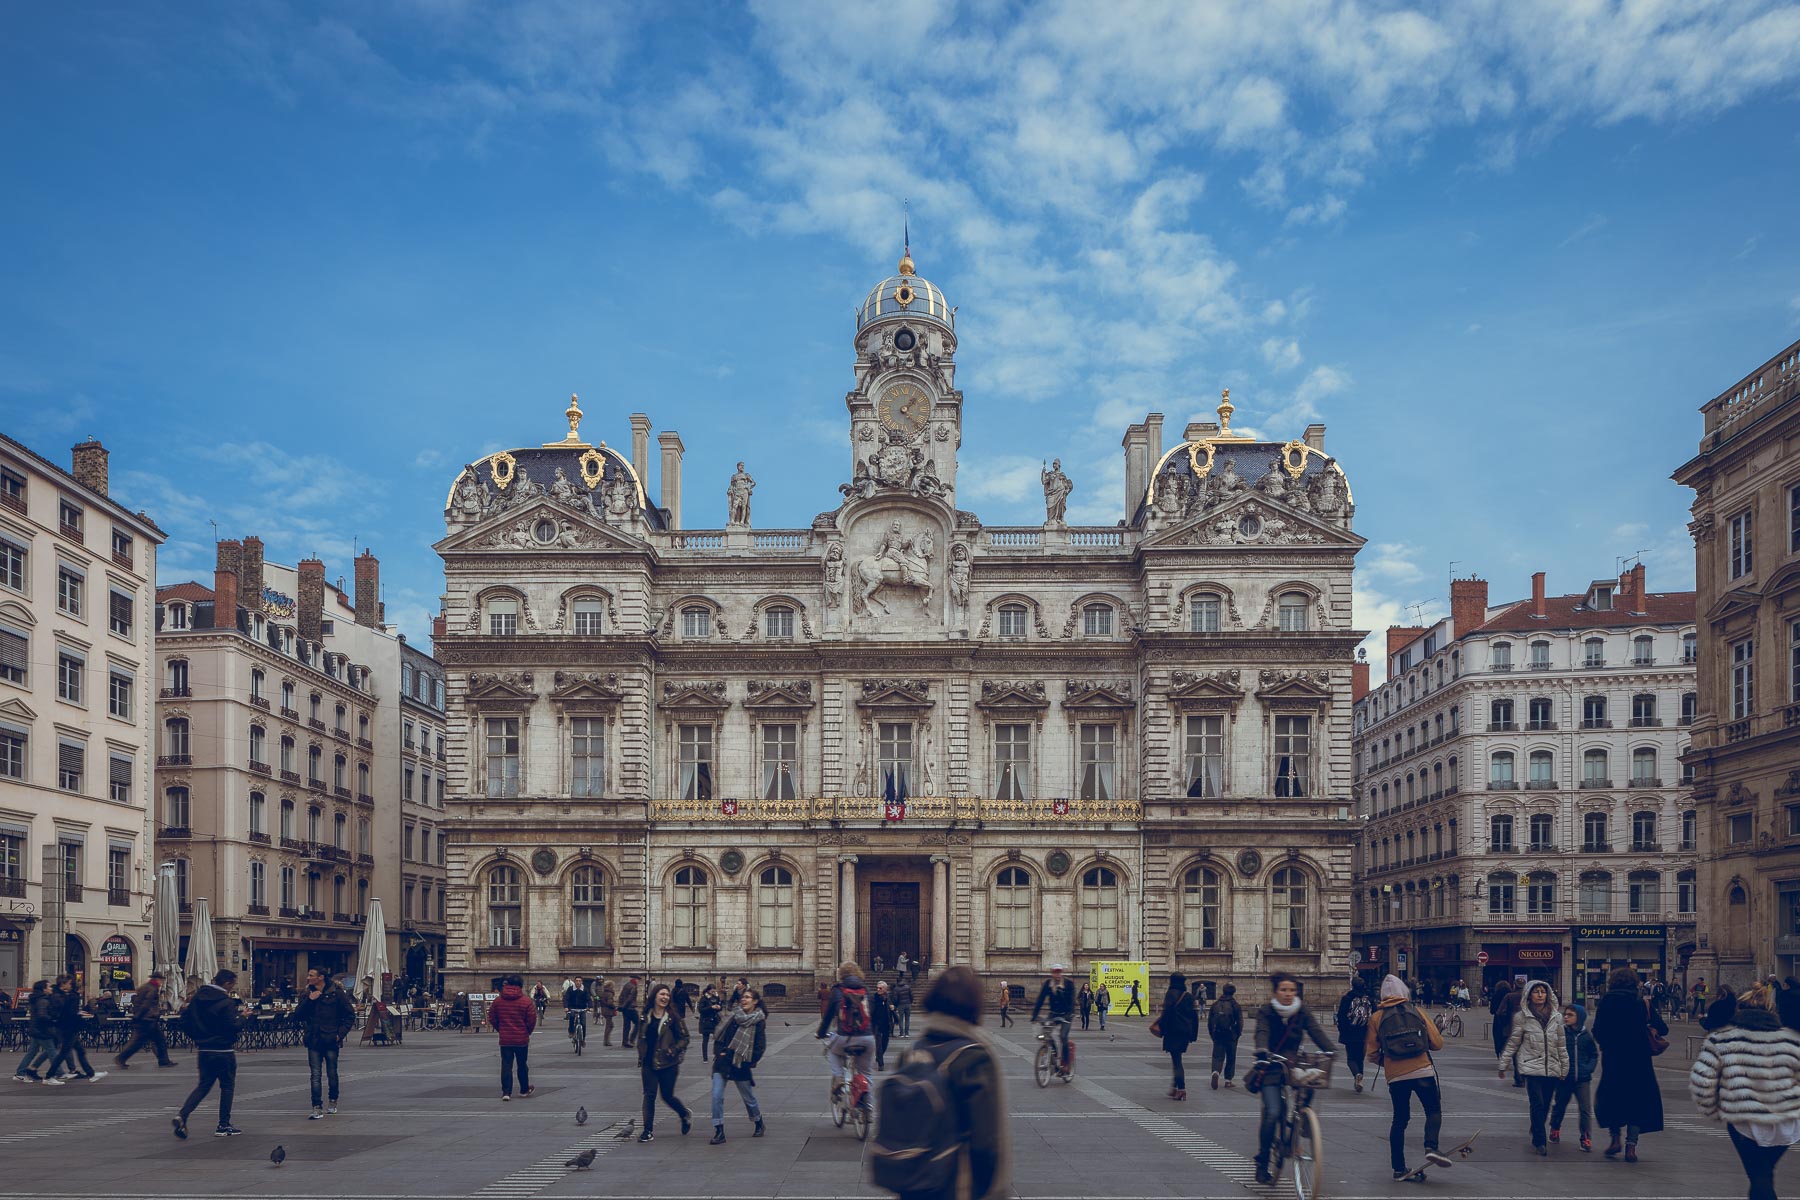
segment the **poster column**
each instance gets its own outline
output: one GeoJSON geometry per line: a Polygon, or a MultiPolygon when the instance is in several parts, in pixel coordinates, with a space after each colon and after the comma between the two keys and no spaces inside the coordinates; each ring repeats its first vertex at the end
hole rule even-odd
{"type": "Polygon", "coordinates": [[[857,961],[856,948],[857,917],[856,910],[856,885],[855,876],[858,857],[853,854],[840,857],[841,876],[840,889],[840,928],[839,935],[840,947],[839,962],[857,961]]]}
{"type": "Polygon", "coordinates": [[[948,871],[949,859],[947,855],[933,855],[931,861],[933,866],[932,957],[932,970],[937,971],[947,967],[949,959],[948,936],[949,922],[948,871]]]}

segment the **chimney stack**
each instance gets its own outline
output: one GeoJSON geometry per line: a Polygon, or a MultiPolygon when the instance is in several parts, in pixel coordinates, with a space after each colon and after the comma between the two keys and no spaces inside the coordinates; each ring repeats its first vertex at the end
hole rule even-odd
{"type": "Polygon", "coordinates": [[[297,630],[300,637],[314,643],[322,641],[321,626],[325,584],[325,567],[321,560],[314,558],[299,560],[296,568],[298,577],[297,616],[297,630]]]}
{"type": "Polygon", "coordinates": [[[1210,422],[1197,420],[1189,423],[1184,429],[1184,442],[1197,442],[1209,437],[1216,436],[1219,432],[1219,424],[1215,421],[1210,422]]]}
{"type": "Polygon", "coordinates": [[[238,577],[238,595],[243,606],[253,611],[261,611],[264,569],[264,544],[259,537],[253,535],[243,538],[238,577]]]}
{"type": "Polygon", "coordinates": [[[235,540],[221,540],[216,545],[216,559],[214,589],[213,627],[217,629],[236,629],[237,620],[242,544],[235,540]]]}
{"type": "Polygon", "coordinates": [[[668,511],[671,529],[682,529],[681,513],[683,444],[678,433],[672,430],[665,430],[657,436],[661,447],[661,506],[668,511]]]}
{"type": "Polygon", "coordinates": [[[629,416],[632,430],[631,447],[631,463],[641,485],[648,479],[648,449],[651,430],[651,420],[643,413],[634,413],[629,416]]]}
{"type": "Polygon", "coordinates": [[[102,496],[108,495],[109,475],[108,463],[109,453],[97,439],[90,437],[73,447],[71,473],[78,482],[92,491],[102,496]]]}
{"type": "Polygon", "coordinates": [[[379,599],[379,562],[372,552],[366,549],[355,559],[355,595],[354,600],[355,620],[358,625],[370,628],[378,628],[382,609],[379,599]]]}
{"type": "Polygon", "coordinates": [[[1404,647],[1427,631],[1425,626],[1389,626],[1387,633],[1387,655],[1390,659],[1404,647]]]}
{"type": "Polygon", "coordinates": [[[1148,414],[1145,421],[1146,435],[1145,460],[1145,489],[1149,486],[1149,475],[1161,458],[1163,451],[1162,445],[1163,441],[1162,430],[1165,415],[1155,412],[1148,414]]]}
{"type": "Polygon", "coordinates": [[[1631,614],[1642,614],[1647,611],[1646,594],[1646,575],[1645,568],[1641,562],[1621,574],[1619,581],[1618,606],[1631,614]]]}
{"type": "Polygon", "coordinates": [[[1326,429],[1325,425],[1321,423],[1313,423],[1306,426],[1303,435],[1303,440],[1308,447],[1323,452],[1326,429]]]}
{"type": "Polygon", "coordinates": [[[1546,599],[1546,573],[1541,571],[1532,574],[1532,617],[1540,619],[1547,618],[1546,599]]]}
{"type": "Polygon", "coordinates": [[[1478,577],[1471,577],[1467,579],[1452,579],[1451,584],[1451,613],[1454,637],[1459,638],[1478,627],[1484,622],[1486,609],[1488,605],[1488,582],[1478,577]]]}
{"type": "Polygon", "coordinates": [[[447,618],[440,612],[432,617],[432,631],[433,649],[436,650],[438,645],[447,634],[447,618]]]}
{"type": "Polygon", "coordinates": [[[1366,657],[1360,657],[1352,664],[1352,686],[1351,699],[1353,704],[1365,698],[1371,690],[1371,669],[1366,657]]]}
{"type": "Polygon", "coordinates": [[[1149,435],[1146,423],[1134,423],[1128,427],[1122,440],[1125,456],[1125,519],[1128,523],[1134,518],[1148,486],[1148,470],[1145,461],[1149,435]]]}

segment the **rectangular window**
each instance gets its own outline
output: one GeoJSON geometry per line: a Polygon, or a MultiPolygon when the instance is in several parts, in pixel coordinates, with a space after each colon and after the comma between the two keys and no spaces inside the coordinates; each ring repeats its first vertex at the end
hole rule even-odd
{"type": "Polygon", "coordinates": [[[63,532],[73,535],[79,539],[82,533],[84,513],[80,507],[63,498],[59,505],[59,520],[63,532]]]}
{"type": "Polygon", "coordinates": [[[1188,716],[1186,720],[1184,758],[1185,762],[1186,796],[1194,798],[1217,798],[1223,795],[1222,778],[1224,757],[1223,752],[1223,718],[1218,716],[1188,716]]]}
{"type": "Polygon", "coordinates": [[[82,866],[82,846],[81,842],[61,841],[59,847],[62,864],[62,873],[66,897],[70,899],[78,898],[83,881],[82,866]]]}
{"type": "Polygon", "coordinates": [[[1748,813],[1740,813],[1729,816],[1727,822],[1727,839],[1729,844],[1736,845],[1748,844],[1752,839],[1753,831],[1752,815],[1748,813]]]}
{"type": "Polygon", "coordinates": [[[1549,643],[1531,643],[1529,650],[1529,666],[1535,670],[1548,669],[1550,665],[1550,648],[1549,643]]]}
{"type": "Polygon", "coordinates": [[[67,564],[59,564],[57,584],[57,609],[71,616],[78,617],[82,616],[85,586],[85,576],[80,570],[67,564]]]}
{"type": "Polygon", "coordinates": [[[27,684],[29,661],[29,638],[23,633],[13,629],[0,627],[0,680],[20,685],[27,684]]]}
{"type": "Polygon", "coordinates": [[[1113,634],[1113,610],[1107,605],[1089,605],[1083,611],[1083,627],[1084,637],[1107,637],[1113,634]]]}
{"type": "Polygon", "coordinates": [[[120,846],[109,847],[108,856],[107,883],[110,904],[124,904],[129,902],[130,886],[130,849],[120,846]]]}
{"type": "Polygon", "coordinates": [[[58,656],[58,697],[71,703],[79,704],[83,702],[83,685],[84,663],[80,657],[67,651],[61,651],[58,656]]]}
{"type": "Polygon", "coordinates": [[[24,728],[10,725],[0,725],[0,777],[21,781],[25,779],[28,735],[24,728]]]}
{"type": "Polygon", "coordinates": [[[1030,737],[1031,727],[1027,724],[1000,724],[994,728],[995,746],[996,799],[1024,800],[1031,790],[1030,737]]]}
{"type": "Polygon", "coordinates": [[[249,903],[256,908],[266,908],[267,904],[266,893],[266,864],[259,862],[252,862],[250,874],[250,896],[249,903]]]}
{"type": "Polygon", "coordinates": [[[115,561],[124,566],[129,567],[133,566],[133,539],[127,534],[115,528],[112,534],[112,554],[115,561]]]}
{"type": "Polygon", "coordinates": [[[1790,702],[1800,702],[1800,621],[1790,622],[1790,702]]]}
{"type": "Polygon", "coordinates": [[[64,740],[58,743],[58,787],[65,791],[82,792],[85,770],[85,745],[64,740]]]}
{"type": "Polygon", "coordinates": [[[999,636],[1003,638],[1023,638],[1027,636],[1027,611],[1023,606],[1011,605],[1001,607],[998,614],[999,636]]]}
{"type": "Polygon", "coordinates": [[[129,756],[114,754],[109,757],[109,798],[116,803],[129,803],[131,799],[134,768],[133,760],[129,756]]]}
{"type": "Polygon", "coordinates": [[[1217,596],[1201,596],[1190,601],[1190,631],[1197,633],[1216,633],[1220,631],[1222,602],[1217,596]]]}
{"type": "Polygon", "coordinates": [[[597,717],[577,717],[571,721],[571,795],[579,797],[599,797],[604,792],[604,719],[597,717]]]}
{"type": "Polygon", "coordinates": [[[712,613],[710,609],[698,606],[692,606],[682,610],[682,639],[687,640],[704,640],[709,636],[712,626],[712,613]]]}
{"type": "Polygon", "coordinates": [[[784,606],[775,606],[767,609],[764,614],[765,636],[774,639],[791,639],[794,635],[794,609],[784,606]]]}
{"type": "Polygon", "coordinates": [[[414,852],[415,826],[407,823],[403,828],[403,861],[412,861],[414,852]]]}
{"type": "Polygon", "coordinates": [[[518,617],[518,601],[508,598],[491,599],[487,604],[489,634],[493,636],[512,636],[517,633],[518,617]]]}
{"type": "Polygon", "coordinates": [[[109,628],[112,633],[128,638],[132,636],[134,620],[134,601],[130,595],[114,590],[109,593],[109,628]]]}
{"type": "Polygon", "coordinates": [[[683,724],[678,726],[678,787],[680,798],[688,800],[710,800],[713,796],[713,726],[699,724],[683,724]]]}
{"type": "Polygon", "coordinates": [[[1084,723],[1079,728],[1080,782],[1080,798],[1084,800],[1109,801],[1116,797],[1116,727],[1112,725],[1084,723]]]}
{"type": "Polygon", "coordinates": [[[763,787],[763,798],[770,800],[792,800],[796,798],[797,760],[797,726],[793,724],[763,724],[761,728],[763,787]]]}
{"type": "Polygon", "coordinates": [[[442,866],[446,864],[447,844],[447,832],[439,830],[436,834],[436,856],[435,861],[437,865],[442,866]]]}
{"type": "Polygon", "coordinates": [[[599,636],[603,631],[603,602],[598,599],[578,599],[573,602],[573,633],[582,636],[599,636]]]}
{"type": "Polygon", "coordinates": [[[1310,717],[1277,716],[1274,723],[1274,739],[1273,774],[1276,797],[1302,797],[1309,794],[1310,767],[1310,717]]]}
{"type": "Polygon", "coordinates": [[[0,504],[22,514],[27,513],[27,482],[23,476],[9,469],[0,468],[0,504]]]}
{"type": "Polygon", "coordinates": [[[1731,645],[1731,691],[1733,720],[1739,720],[1749,718],[1755,711],[1754,676],[1754,639],[1745,639],[1731,645]]]}
{"type": "Polygon", "coordinates": [[[1747,510],[1732,517],[1729,522],[1729,575],[1733,580],[1750,574],[1753,569],[1753,537],[1752,512],[1747,510]]]}
{"type": "Polygon", "coordinates": [[[115,717],[130,720],[132,716],[132,697],[134,682],[131,676],[118,670],[112,670],[109,674],[109,714],[115,717]]]}
{"type": "Polygon", "coordinates": [[[17,591],[23,591],[25,587],[25,572],[28,552],[26,548],[0,538],[0,584],[17,591]]]}
{"type": "Polygon", "coordinates": [[[1489,916],[1511,916],[1515,914],[1516,902],[1516,883],[1508,881],[1489,883],[1489,916]]]}
{"type": "Polygon", "coordinates": [[[24,848],[25,840],[23,836],[6,829],[0,829],[0,881],[5,881],[14,885],[15,890],[26,878],[24,870],[24,848]]]}
{"type": "Polygon", "coordinates": [[[908,722],[879,722],[877,728],[878,771],[876,783],[883,799],[902,799],[909,794],[913,774],[912,725],[908,722]]]}
{"type": "Polygon", "coordinates": [[[520,722],[517,717],[507,718],[486,718],[485,725],[486,787],[488,796],[515,796],[519,794],[520,778],[520,722]]]}
{"type": "Polygon", "coordinates": [[[403,771],[403,800],[411,802],[415,797],[415,784],[416,774],[414,768],[406,767],[403,771]]]}

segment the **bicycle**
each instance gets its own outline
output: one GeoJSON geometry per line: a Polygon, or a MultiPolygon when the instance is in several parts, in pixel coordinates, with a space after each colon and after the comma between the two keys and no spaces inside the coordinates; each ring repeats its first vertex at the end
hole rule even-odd
{"type": "Polygon", "coordinates": [[[1445,1036],[1459,1038],[1464,1035],[1464,1021],[1459,1008],[1452,1008],[1442,1010],[1435,1015],[1434,1022],[1439,1032],[1445,1036]]]}
{"type": "MultiPolygon", "coordinates": [[[[852,1075],[850,1087],[847,1094],[842,1080],[834,1072],[830,1100],[834,1127],[843,1128],[848,1120],[859,1140],[866,1141],[872,1125],[872,1085],[867,1076],[855,1062],[858,1058],[871,1052],[867,1046],[845,1046],[844,1055],[851,1062],[852,1075]]],[[[830,1051],[827,1045],[825,1053],[828,1059],[830,1051]]]]}
{"type": "Polygon", "coordinates": [[[577,1056],[582,1056],[587,1034],[586,1010],[572,1010],[567,1013],[570,1038],[577,1056]]]}
{"type": "Polygon", "coordinates": [[[1034,1077],[1040,1089],[1047,1087],[1053,1075],[1067,1082],[1072,1082],[1074,1063],[1074,1048],[1072,1040],[1067,1042],[1066,1063],[1057,1065],[1057,1027],[1065,1022],[1054,1019],[1041,1024],[1037,1038],[1039,1044],[1034,1061],[1034,1077]]]}
{"type": "Polygon", "coordinates": [[[1270,1153],[1269,1169],[1273,1181],[1278,1183],[1286,1160],[1294,1159],[1294,1188],[1298,1200],[1317,1200],[1323,1189],[1323,1155],[1322,1132],[1318,1117],[1311,1105],[1315,1090],[1329,1087],[1334,1055],[1298,1051],[1292,1059],[1272,1054],[1269,1059],[1283,1071],[1282,1107],[1270,1153]]]}

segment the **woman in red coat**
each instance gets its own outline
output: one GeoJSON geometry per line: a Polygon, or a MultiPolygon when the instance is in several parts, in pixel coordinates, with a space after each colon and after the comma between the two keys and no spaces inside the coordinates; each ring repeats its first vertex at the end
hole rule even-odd
{"type": "Polygon", "coordinates": [[[514,1063],[516,1063],[521,1098],[528,1097],[535,1091],[529,1081],[528,1054],[530,1037],[537,1023],[538,1016],[535,1004],[525,995],[522,977],[514,974],[505,980],[500,995],[490,1006],[488,1020],[497,1032],[501,1056],[502,1101],[512,1100],[514,1063]]]}

